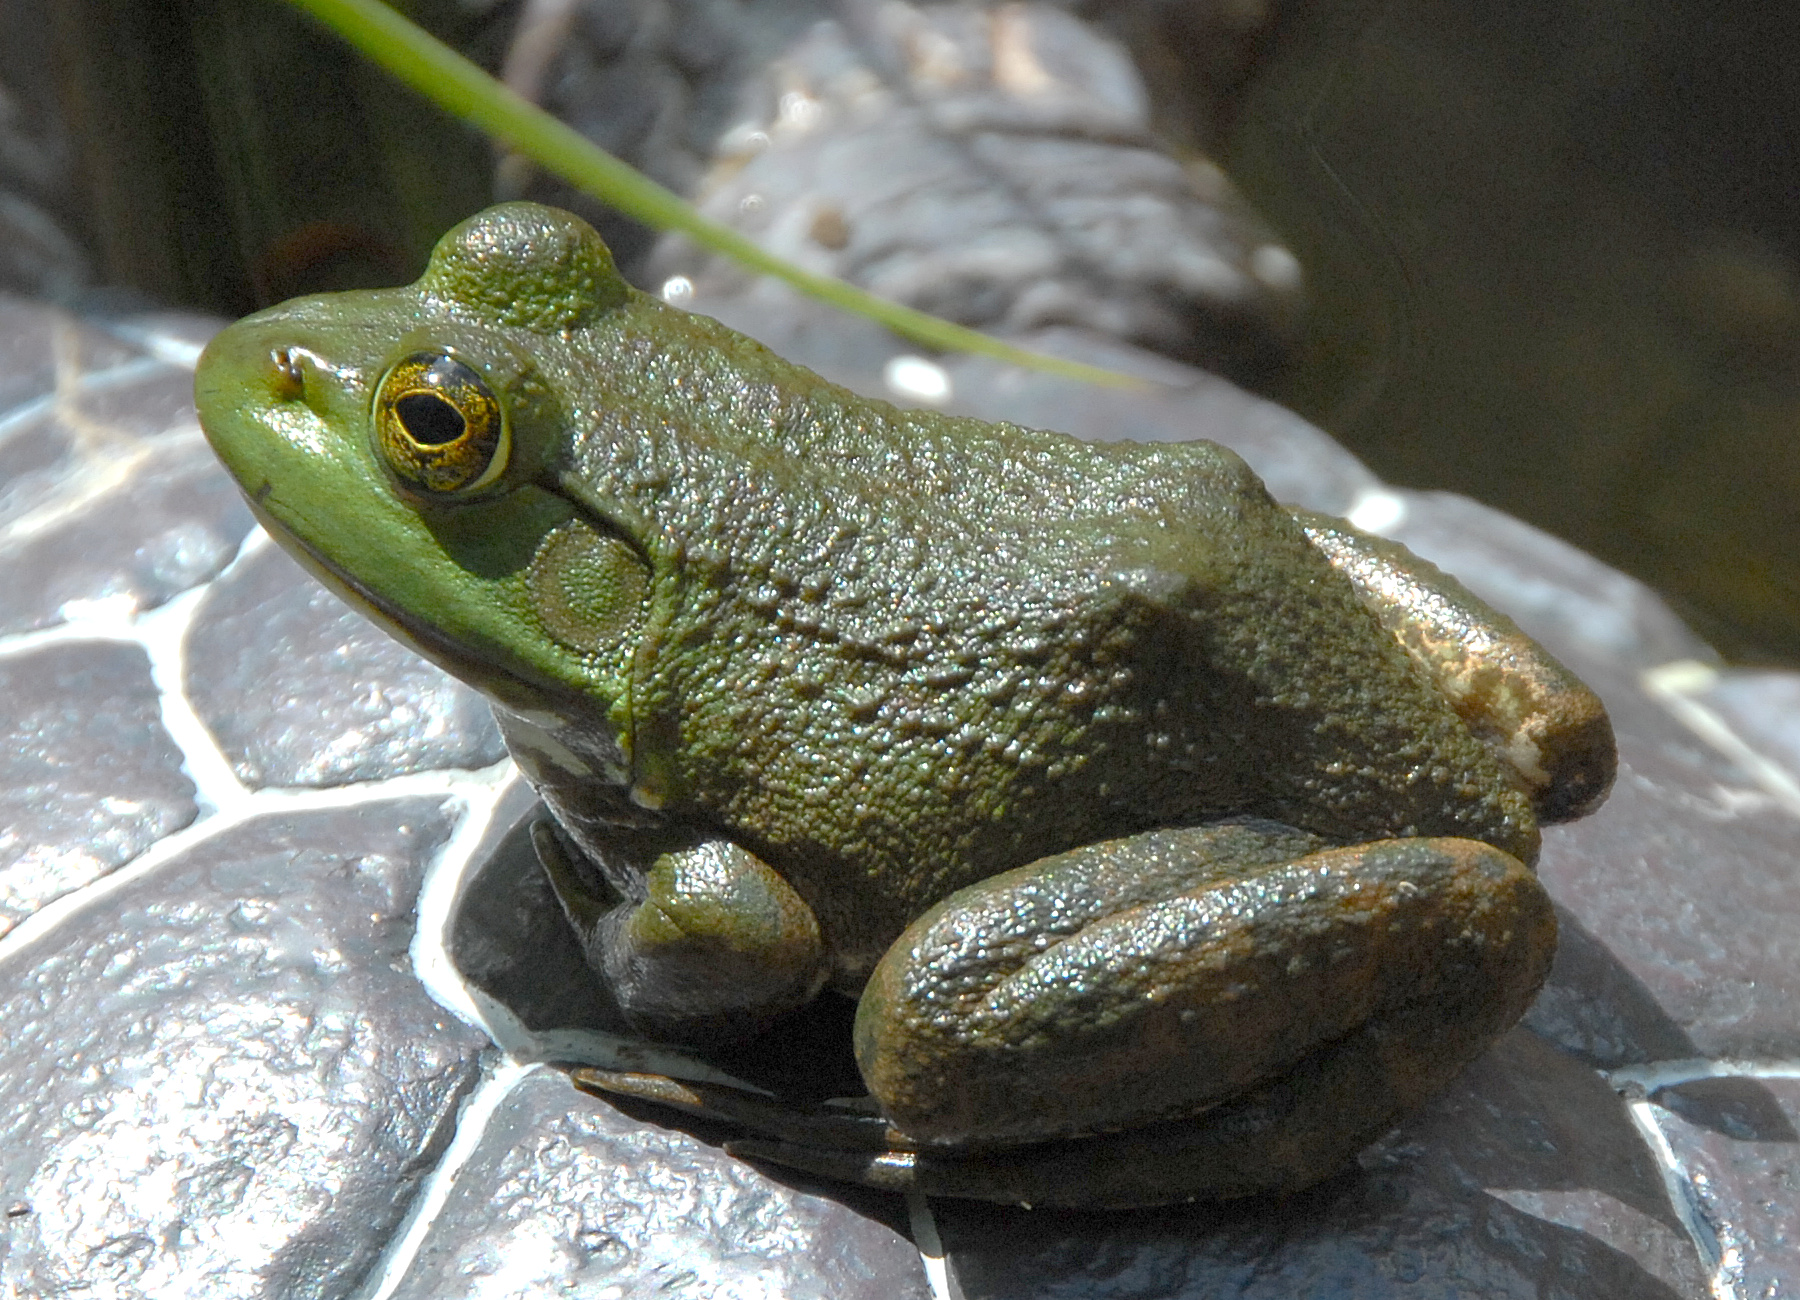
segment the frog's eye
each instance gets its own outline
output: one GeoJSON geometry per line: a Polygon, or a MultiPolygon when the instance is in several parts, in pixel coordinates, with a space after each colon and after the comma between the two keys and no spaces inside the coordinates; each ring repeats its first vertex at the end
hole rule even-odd
{"type": "Polygon", "coordinates": [[[482,377],[467,364],[443,352],[419,352],[406,357],[391,368],[381,382],[375,398],[374,419],[377,444],[390,470],[407,483],[432,494],[464,493],[488,485],[505,471],[510,448],[510,432],[500,401],[482,377]]]}

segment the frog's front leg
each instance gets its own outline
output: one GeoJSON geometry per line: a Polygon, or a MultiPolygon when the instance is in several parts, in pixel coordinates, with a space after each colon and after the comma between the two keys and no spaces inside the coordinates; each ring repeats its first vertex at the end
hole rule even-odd
{"type": "Polygon", "coordinates": [[[1134,835],[1047,859],[966,888],[921,917],[884,956],[863,995],[856,1023],[857,1061],[886,1118],[907,1141],[888,1153],[822,1161],[793,1146],[746,1150],[842,1176],[986,1199],[1121,1205],[1298,1188],[1326,1176],[1443,1084],[1519,1017],[1547,973],[1556,938],[1549,899],[1523,864],[1486,844],[1457,839],[1405,839],[1328,849],[1315,837],[1264,821],[1134,835]]]}
{"type": "Polygon", "coordinates": [[[611,876],[627,882],[628,897],[607,896],[591,885],[553,822],[545,816],[533,825],[533,843],[569,920],[582,941],[589,964],[602,975],[631,1026],[648,1037],[701,1045],[749,1036],[779,1016],[811,1001],[828,975],[827,951],[814,913],[778,873],[749,851],[721,837],[695,837],[668,845],[649,836],[621,834],[611,876]]]}

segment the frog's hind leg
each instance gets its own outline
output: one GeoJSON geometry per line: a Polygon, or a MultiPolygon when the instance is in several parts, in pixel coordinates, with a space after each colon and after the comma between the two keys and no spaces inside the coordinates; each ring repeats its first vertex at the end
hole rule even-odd
{"type": "MultiPolygon", "coordinates": [[[[1555,918],[1543,890],[1523,864],[1486,844],[1458,839],[1405,839],[1337,849],[1272,823],[1237,823],[1136,835],[1044,860],[960,891],[913,925],[880,963],[859,1006],[855,1048],[864,1077],[888,1118],[916,1147],[909,1176],[925,1191],[1049,1202],[1058,1177],[1077,1175],[1096,1185],[1070,1201],[1119,1204],[1297,1188],[1322,1177],[1451,1077],[1520,1016],[1547,972],[1555,941],[1555,918]],[[1187,1151],[1176,1167],[1153,1152],[1187,1151]]],[[[760,1152],[799,1165],[793,1153],[760,1152]]]]}
{"type": "Polygon", "coordinates": [[[814,914],[779,874],[746,850],[724,839],[705,838],[641,847],[621,837],[620,853],[637,859],[620,875],[641,885],[642,897],[621,899],[592,887],[551,820],[542,817],[532,828],[534,847],[591,966],[602,975],[631,1026],[647,1036],[680,1043],[719,1043],[750,1036],[776,1018],[812,1000],[828,975],[827,951],[814,914]]]}
{"type": "Polygon", "coordinates": [[[1395,542],[1363,532],[1332,516],[1296,509],[1294,514],[1311,540],[1352,584],[1363,604],[1436,681],[1462,720],[1525,785],[1541,823],[1569,820],[1595,809],[1610,789],[1617,765],[1611,723],[1599,698],[1510,619],[1489,606],[1452,577],[1395,542]]]}
{"type": "MultiPolygon", "coordinates": [[[[1044,1206],[1126,1209],[1190,1200],[1213,1200],[1301,1191],[1347,1166],[1356,1153],[1445,1086],[1507,1026],[1499,1004],[1464,1001],[1437,1005],[1406,1003],[1316,1050],[1281,1077],[1193,1116],[1085,1138],[951,1151],[921,1147],[890,1127],[879,1142],[876,1121],[863,1120],[857,1129],[823,1125],[815,1132],[790,1131],[784,1139],[728,1141],[729,1153],[886,1190],[1044,1206]]],[[[710,1097],[700,1112],[717,1116],[731,1108],[710,1097]]]]}

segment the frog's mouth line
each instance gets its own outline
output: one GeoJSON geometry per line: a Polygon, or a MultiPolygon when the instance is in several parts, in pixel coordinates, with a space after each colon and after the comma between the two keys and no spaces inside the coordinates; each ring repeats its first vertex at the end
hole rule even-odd
{"type": "Polygon", "coordinates": [[[479,660],[447,637],[426,626],[405,623],[388,605],[360,581],[334,569],[316,547],[281,524],[264,506],[267,491],[244,494],[253,515],[266,532],[317,581],[396,640],[440,668],[510,709],[556,709],[562,699],[574,693],[559,683],[533,679],[494,659],[479,660]],[[515,689],[493,689],[498,682],[515,689]]]}

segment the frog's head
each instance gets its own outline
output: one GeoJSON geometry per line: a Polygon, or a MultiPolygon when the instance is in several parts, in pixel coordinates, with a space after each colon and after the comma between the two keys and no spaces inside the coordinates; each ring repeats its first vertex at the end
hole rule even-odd
{"type": "Polygon", "coordinates": [[[474,216],[442,238],[422,278],[410,287],[300,298],[248,317],[223,331],[206,350],[196,376],[197,405],[205,433],[271,533],[317,575],[413,647],[517,713],[577,722],[604,755],[630,743],[629,686],[632,660],[651,617],[657,558],[636,521],[592,492],[571,493],[565,468],[569,430],[581,397],[568,389],[570,359],[610,315],[648,302],[624,283],[595,231],[568,213],[514,202],[474,216]]]}

